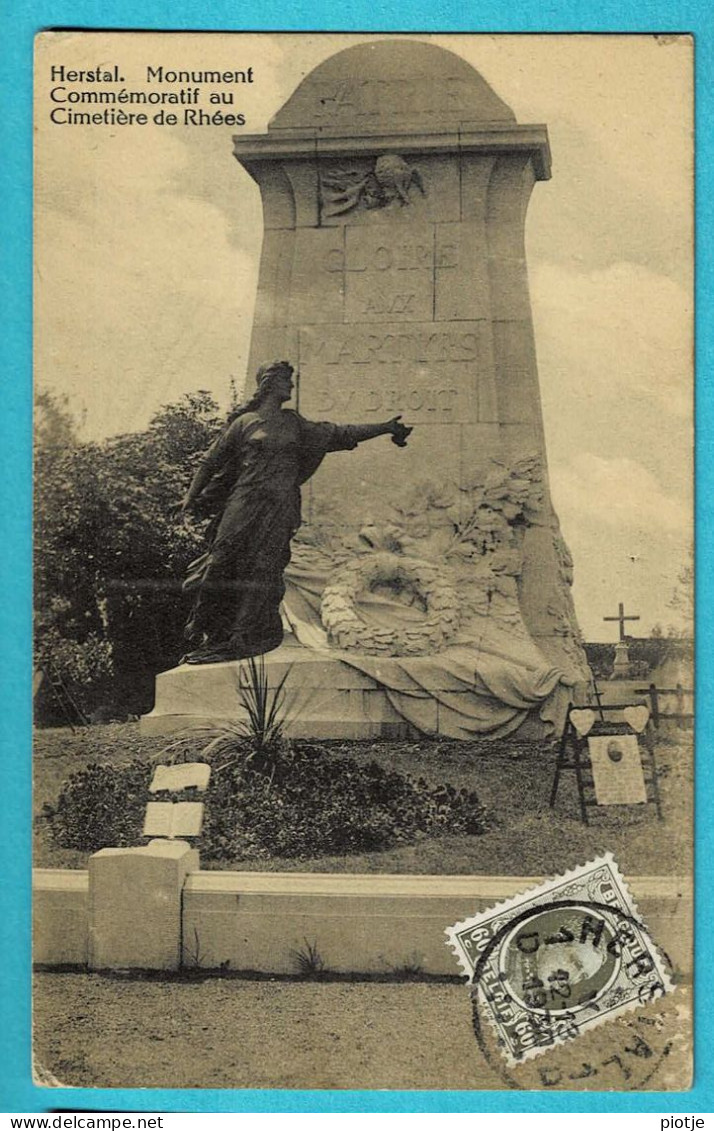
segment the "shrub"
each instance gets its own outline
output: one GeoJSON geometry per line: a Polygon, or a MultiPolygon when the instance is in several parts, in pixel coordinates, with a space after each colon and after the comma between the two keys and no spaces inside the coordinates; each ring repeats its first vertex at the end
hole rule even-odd
{"type": "MultiPolygon", "coordinates": [[[[204,831],[198,845],[205,860],[291,858],[378,851],[428,835],[484,833],[488,823],[476,793],[444,784],[436,787],[386,769],[374,761],[364,765],[346,757],[335,758],[319,745],[281,743],[273,753],[270,776],[253,768],[250,759],[241,758],[215,765],[207,795],[204,831]]],[[[107,845],[135,844],[139,839],[150,771],[148,764],[135,761],[123,766],[91,765],[71,777],[62,790],[55,811],[48,813],[54,836],[60,845],[90,852],[107,845]]]]}
{"type": "MultiPolygon", "coordinates": [[[[92,632],[82,641],[62,637],[55,627],[49,627],[38,641],[35,662],[46,671],[61,679],[63,686],[84,715],[93,715],[110,697],[113,673],[112,651],[109,642],[97,633],[92,632]]],[[[43,714],[64,720],[57,703],[51,700],[50,694],[46,692],[47,705],[43,714]]]]}
{"type": "Polygon", "coordinates": [[[140,841],[152,767],[142,760],[137,759],[123,765],[91,763],[70,777],[62,788],[55,807],[45,807],[44,816],[49,819],[53,838],[60,846],[84,852],[93,852],[108,846],[122,847],[136,844],[140,841]]]}

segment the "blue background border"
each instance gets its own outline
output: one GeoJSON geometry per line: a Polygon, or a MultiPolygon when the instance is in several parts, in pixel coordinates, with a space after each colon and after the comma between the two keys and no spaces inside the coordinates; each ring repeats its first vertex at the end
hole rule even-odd
{"type": "Polygon", "coordinates": [[[714,1072],[707,1048],[714,1040],[714,980],[712,976],[712,891],[707,863],[713,851],[711,705],[712,663],[707,645],[712,629],[711,583],[706,574],[711,560],[713,523],[711,506],[712,412],[711,364],[714,340],[714,244],[712,176],[714,169],[714,20],[710,0],[688,3],[671,0],[512,0],[509,4],[480,0],[477,6],[400,0],[398,12],[368,0],[309,0],[267,0],[238,12],[235,0],[149,3],[141,0],[119,0],[110,7],[88,0],[48,3],[14,1],[3,22],[2,112],[0,118],[0,241],[8,261],[0,282],[4,327],[1,338],[3,409],[1,416],[0,535],[0,663],[3,820],[0,835],[0,994],[5,1020],[0,1033],[0,1111],[37,1112],[53,1107],[103,1110],[204,1111],[412,1111],[557,1112],[613,1111],[709,1113],[714,1095],[714,1072]],[[696,852],[699,865],[696,895],[696,1084],[690,1093],[624,1093],[406,1092],[221,1090],[41,1089],[33,1086],[30,1073],[30,632],[31,382],[32,68],[33,36],[40,30],[57,27],[197,31],[252,31],[595,32],[691,32],[696,42],[697,215],[697,384],[698,746],[696,852]]]}

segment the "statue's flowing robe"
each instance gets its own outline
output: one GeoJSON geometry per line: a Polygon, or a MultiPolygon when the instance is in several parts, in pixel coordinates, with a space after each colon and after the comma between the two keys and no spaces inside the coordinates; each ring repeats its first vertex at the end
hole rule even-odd
{"type": "Polygon", "coordinates": [[[284,593],[283,573],[290,560],[290,543],[301,522],[300,487],[316,470],[327,452],[354,448],[358,443],[352,428],[324,422],[309,422],[292,410],[285,410],[266,420],[251,411],[236,418],[217,439],[204,458],[204,468],[211,476],[197,500],[199,512],[215,516],[208,529],[208,550],[190,565],[183,590],[197,594],[186,637],[200,647],[238,659],[262,654],[279,646],[283,635],[280,606],[284,593]]]}

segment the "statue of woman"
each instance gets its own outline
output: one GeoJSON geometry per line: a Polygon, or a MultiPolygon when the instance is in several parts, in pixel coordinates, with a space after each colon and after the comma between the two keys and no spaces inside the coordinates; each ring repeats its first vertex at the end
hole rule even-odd
{"type": "Polygon", "coordinates": [[[412,429],[402,424],[399,415],[385,423],[341,426],[325,422],[310,422],[283,405],[292,398],[294,368],[286,361],[275,361],[258,369],[256,395],[234,413],[231,420],[205,456],[181,505],[184,513],[194,510],[211,517],[207,551],[189,567],[183,591],[196,593],[194,607],[184,635],[194,648],[182,662],[209,663],[261,655],[279,646],[283,637],[280,604],[285,591],[283,573],[290,560],[290,543],[301,522],[300,485],[314,474],[327,452],[354,449],[359,443],[388,433],[396,445],[403,447],[412,429]]]}

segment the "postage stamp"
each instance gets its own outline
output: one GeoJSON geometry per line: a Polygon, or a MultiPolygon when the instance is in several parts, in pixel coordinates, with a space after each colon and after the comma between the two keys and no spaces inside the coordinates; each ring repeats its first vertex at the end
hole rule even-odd
{"type": "Polygon", "coordinates": [[[495,1032],[499,1047],[511,1067],[517,1065],[632,1009],[640,1008],[674,989],[663,958],[640,919],[633,899],[611,854],[606,854],[448,928],[447,939],[471,984],[474,1001],[495,1032]]]}

